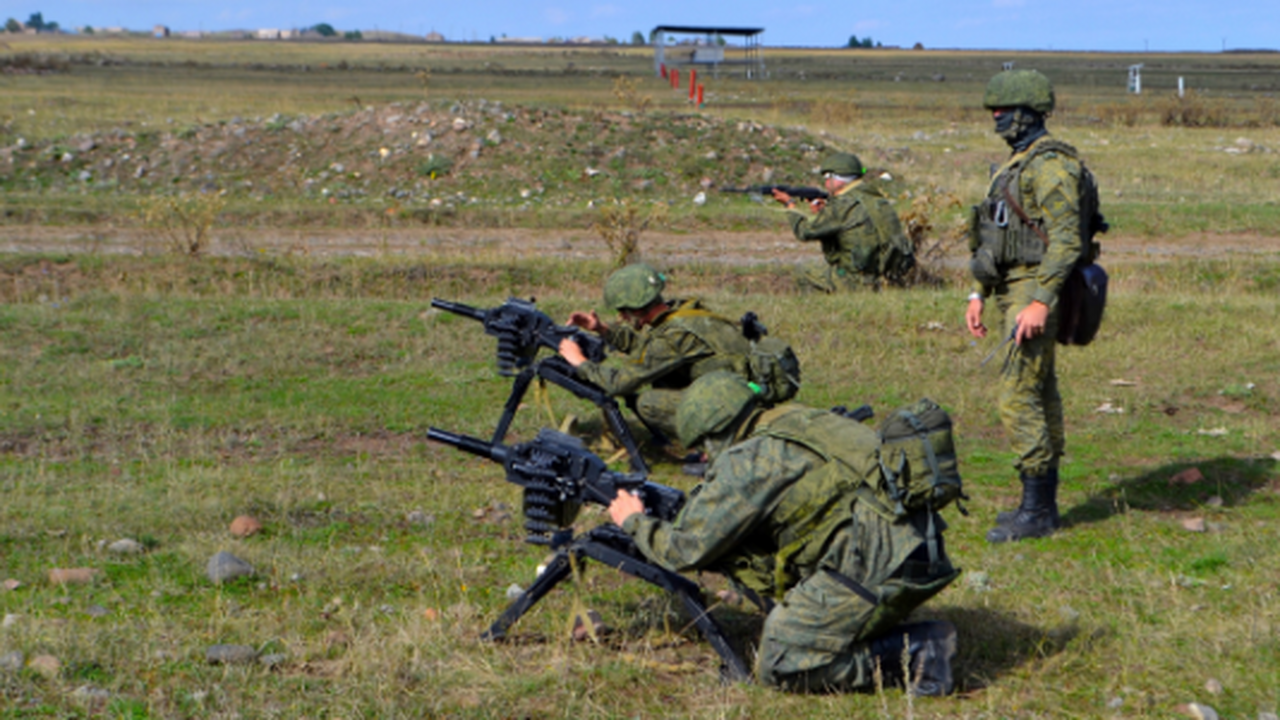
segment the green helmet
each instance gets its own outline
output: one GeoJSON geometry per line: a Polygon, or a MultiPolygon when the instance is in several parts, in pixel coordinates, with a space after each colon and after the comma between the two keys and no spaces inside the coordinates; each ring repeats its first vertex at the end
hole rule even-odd
{"type": "Polygon", "coordinates": [[[729,371],[715,371],[699,377],[683,394],[676,413],[676,423],[680,441],[687,448],[693,447],[708,437],[716,435],[730,429],[734,421],[755,405],[761,389],[739,375],[729,371]]]}
{"type": "Polygon", "coordinates": [[[852,153],[838,152],[829,155],[824,159],[819,169],[821,173],[831,172],[837,175],[859,177],[865,174],[866,170],[859,158],[852,153]]]}
{"type": "Polygon", "coordinates": [[[1052,83],[1046,76],[1036,70],[1008,70],[997,74],[988,82],[983,99],[983,106],[990,110],[998,108],[1027,107],[1042,114],[1047,114],[1055,108],[1055,98],[1052,83]]]}
{"type": "Polygon", "coordinates": [[[659,298],[665,286],[665,277],[650,265],[643,263],[635,263],[622,268],[613,273],[607,280],[604,287],[604,301],[608,306],[617,310],[645,308],[659,298]]]}

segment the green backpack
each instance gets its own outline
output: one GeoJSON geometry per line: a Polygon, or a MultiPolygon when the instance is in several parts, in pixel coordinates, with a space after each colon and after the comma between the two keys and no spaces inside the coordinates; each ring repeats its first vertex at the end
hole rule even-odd
{"type": "MultiPolygon", "coordinates": [[[[965,498],[959,473],[950,416],[932,400],[922,399],[914,403],[894,410],[881,423],[877,433],[881,443],[879,458],[882,486],[876,490],[895,516],[926,508],[937,510],[965,498]]],[[[967,514],[962,505],[956,504],[963,514],[967,514]]]]}
{"type": "Polygon", "coordinates": [[[916,265],[913,243],[903,230],[901,221],[892,203],[878,184],[870,186],[862,192],[864,205],[880,240],[879,265],[878,274],[893,284],[903,285],[907,276],[916,265]]]}

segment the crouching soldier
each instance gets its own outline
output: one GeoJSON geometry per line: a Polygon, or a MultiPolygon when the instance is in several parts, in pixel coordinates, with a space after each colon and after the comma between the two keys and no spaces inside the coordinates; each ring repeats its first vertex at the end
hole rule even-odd
{"type": "Polygon", "coordinates": [[[638,262],[615,271],[606,281],[603,292],[605,304],[619,312],[622,324],[611,326],[600,319],[595,312],[573,312],[567,323],[601,335],[612,348],[623,354],[618,363],[596,363],[588,361],[574,340],[561,341],[559,352],[575,369],[576,373],[616,397],[624,397],[651,430],[657,430],[668,437],[676,436],[676,412],[683,393],[693,381],[710,372],[727,371],[751,380],[763,375],[794,375],[790,382],[782,381],[783,388],[769,394],[772,401],[788,400],[798,388],[798,365],[787,371],[761,372],[759,354],[739,323],[710,311],[698,300],[664,299],[665,277],[650,265],[638,262]]]}
{"type": "Polygon", "coordinates": [[[946,526],[932,502],[913,510],[909,494],[891,500],[884,492],[881,440],[874,429],[833,412],[789,403],[765,410],[759,406],[757,388],[734,373],[718,372],[703,376],[687,390],[676,412],[680,439],[688,446],[702,444],[712,461],[707,474],[673,522],[646,515],[638,498],[621,492],[609,508],[611,517],[650,560],[674,571],[707,570],[724,574],[768,613],[758,651],[757,673],[762,683],[795,692],[861,691],[874,689],[878,668],[886,685],[898,684],[919,695],[945,695],[955,688],[950,664],[956,650],[956,629],[945,621],[903,623],[914,609],[940,591],[958,575],[945,554],[941,535],[946,526]],[[904,649],[910,664],[903,668],[904,649]]]}

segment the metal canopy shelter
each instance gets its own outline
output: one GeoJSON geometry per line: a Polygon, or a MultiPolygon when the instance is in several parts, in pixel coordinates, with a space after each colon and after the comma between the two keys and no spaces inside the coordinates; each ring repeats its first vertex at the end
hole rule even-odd
{"type": "Polygon", "coordinates": [[[651,31],[655,49],[654,60],[655,74],[661,74],[661,68],[665,65],[710,65],[714,75],[722,65],[745,65],[747,78],[763,78],[765,73],[765,66],[761,50],[760,35],[764,32],[764,28],[659,25],[651,31]],[[742,59],[725,60],[725,46],[713,41],[716,37],[735,36],[744,38],[742,59]],[[667,35],[694,35],[706,37],[707,43],[689,46],[668,52],[666,42],[667,35]]]}

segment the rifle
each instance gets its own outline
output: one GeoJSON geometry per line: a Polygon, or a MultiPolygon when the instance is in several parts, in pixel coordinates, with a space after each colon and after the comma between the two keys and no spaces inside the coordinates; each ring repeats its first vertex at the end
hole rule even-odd
{"type": "Polygon", "coordinates": [[[644,505],[646,514],[669,520],[674,518],[686,500],[682,491],[647,481],[644,473],[619,473],[608,470],[603,460],[584,448],[579,440],[551,429],[543,429],[533,441],[509,446],[430,427],[427,437],[503,465],[507,480],[523,488],[523,512],[529,543],[552,546],[555,552],[530,587],[517,597],[481,637],[487,641],[504,640],[510,627],[588,558],[595,560],[657,586],[678,597],[695,624],[722,659],[721,676],[734,681],[749,681],[750,673],[707,608],[697,583],[647,560],[630,537],[610,522],[575,537],[572,525],[584,501],[608,506],[620,489],[635,492],[644,505]]]}
{"type": "Polygon", "coordinates": [[[513,297],[500,306],[486,310],[437,298],[431,300],[432,307],[481,321],[486,334],[497,337],[497,365],[501,375],[515,378],[512,389],[491,440],[496,444],[504,438],[531,382],[536,377],[566,389],[577,397],[593,403],[602,411],[608,428],[627,451],[632,469],[637,472],[648,472],[639,448],[616,401],[597,385],[577,377],[574,368],[558,354],[535,361],[539,349],[545,347],[558,351],[559,342],[564,338],[574,339],[590,361],[599,362],[605,359],[605,344],[602,338],[583,332],[580,328],[556,325],[546,314],[536,308],[532,299],[528,301],[513,297]]]}
{"type": "Polygon", "coordinates": [[[755,185],[742,188],[724,187],[718,188],[722,192],[757,194],[769,197],[773,195],[774,190],[779,190],[791,196],[809,201],[820,199],[829,199],[829,194],[825,191],[818,188],[803,186],[773,185],[755,185]]]}

